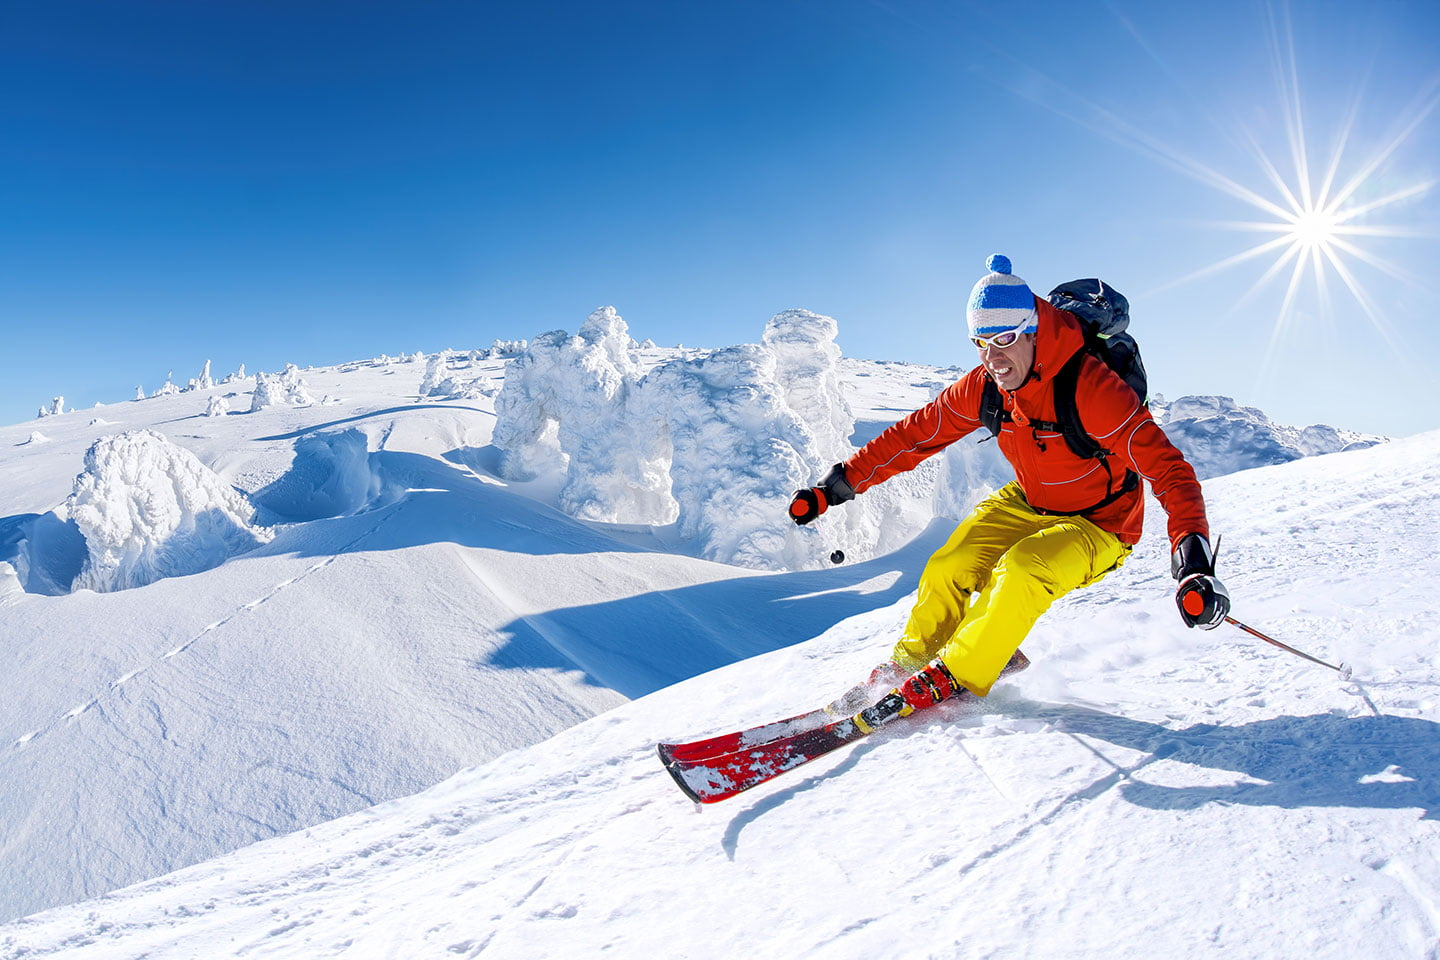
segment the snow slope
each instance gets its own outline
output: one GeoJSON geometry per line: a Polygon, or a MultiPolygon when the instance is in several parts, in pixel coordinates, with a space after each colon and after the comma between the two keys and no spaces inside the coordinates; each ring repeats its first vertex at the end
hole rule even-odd
{"type": "MultiPolygon", "coordinates": [[[[44,418],[47,444],[27,444],[34,423],[0,429],[0,641],[10,667],[0,679],[0,918],[6,919],[91,896],[431,786],[458,770],[533,743],[626,701],[725,664],[814,636],[845,617],[893,601],[909,590],[929,539],[874,564],[771,577],[674,553],[673,531],[587,525],[556,512],[554,478],[514,484],[495,477],[493,390],[447,402],[418,397],[428,363],[381,360],[303,372],[309,394],[331,402],[297,407],[283,400],[244,415],[205,416],[215,397],[243,411],[254,380],[44,418]],[[101,458],[147,480],[120,496],[121,483],[81,483],[77,504],[106,504],[102,557],[122,552],[155,583],[109,593],[65,592],[86,563],[86,541],[60,517],[97,437],[150,430],[189,454],[101,458]],[[182,577],[147,554],[137,530],[174,532],[212,512],[185,505],[215,482],[195,476],[197,459],[216,477],[250,494],[269,542],[237,557],[213,538],[182,537],[194,574],[182,577]]],[[[505,361],[456,357],[453,374],[469,383],[499,384],[505,361]]],[[[886,381],[922,400],[925,392],[903,377],[886,381]]]]}
{"type": "Polygon", "coordinates": [[[1255,470],[1207,483],[1214,524],[1225,536],[1221,565],[1240,617],[1318,655],[1354,665],[1354,683],[1227,629],[1187,632],[1174,614],[1162,538],[1152,536],[1107,582],[1057,603],[1025,645],[1036,664],[979,704],[952,704],[720,805],[696,810],[658,767],[653,742],[807,708],[882,657],[906,613],[904,599],[845,619],[810,641],[745,660],[644,696],[532,746],[465,771],[433,788],[97,899],[0,926],[3,956],[528,957],[833,957],[1436,958],[1440,952],[1440,618],[1433,601],[1440,522],[1440,432],[1368,449],[1255,470]]]}
{"type": "MultiPolygon", "coordinates": [[[[505,361],[479,352],[419,360],[388,358],[284,374],[253,403],[254,377],[0,428],[0,641],[11,667],[0,680],[0,920],[72,902],[417,792],[478,763],[480,781],[510,782],[509,762],[539,763],[518,752],[600,714],[622,724],[667,722],[674,736],[813,704],[812,671],[839,687],[885,652],[922,562],[949,530],[931,514],[957,516],[1006,477],[991,445],[960,445],[800,533],[821,554],[879,531],[874,560],[821,570],[766,575],[704,560],[676,528],[580,522],[558,512],[564,477],[552,471],[525,482],[502,479],[491,435],[505,361]],[[169,443],[98,459],[126,471],[148,463],[140,483],[73,483],[96,439],[144,429],[169,443]],[[746,691],[741,670],[705,715],[711,692],[672,685],[818,635],[814,651],[743,667],[767,671],[760,691],[746,691]],[[134,560],[147,585],[103,594],[68,590],[98,548],[134,560]],[[255,536],[247,553],[224,537],[183,536],[180,566],[145,551],[156,530],[204,533],[212,513],[255,536]],[[100,504],[88,543],[63,515],[100,504]],[[255,516],[237,516],[229,487],[248,495],[255,516]],[[616,707],[659,690],[657,705],[616,707]]],[[[859,444],[924,401],[958,371],[841,359],[839,367],[859,444]]],[[[1146,569],[1143,596],[1172,630],[1162,561],[1146,569]]],[[[1061,676],[1105,675],[1112,663],[1061,663],[1061,676]]],[[[639,359],[652,366],[699,353],[645,348],[639,359]]],[[[1225,562],[1245,557],[1245,542],[1229,537],[1225,562]]],[[[1347,550],[1371,528],[1345,528],[1347,550]]],[[[1142,648],[1155,639],[1136,626],[1129,639],[1142,648]]],[[[1038,667],[1023,679],[1033,690],[1048,674],[1038,667]]],[[[1111,583],[1138,575],[1139,558],[1111,583]]],[[[1400,579],[1415,584],[1422,559],[1400,579]]],[[[1367,575],[1345,586],[1360,597],[1367,575]]],[[[1309,510],[1274,501],[1301,519],[1309,510]]]]}

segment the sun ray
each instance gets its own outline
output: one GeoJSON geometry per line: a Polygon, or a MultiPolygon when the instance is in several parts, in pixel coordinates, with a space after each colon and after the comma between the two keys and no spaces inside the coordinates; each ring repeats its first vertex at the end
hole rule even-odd
{"type": "Polygon", "coordinates": [[[1308,251],[1303,248],[1297,247],[1298,254],[1295,258],[1295,262],[1282,304],[1278,316],[1276,331],[1277,338],[1288,325],[1296,294],[1304,277],[1306,266],[1308,262],[1308,251]]]}
{"type": "Polygon", "coordinates": [[[1339,136],[1318,195],[1317,206],[1323,209],[1328,209],[1330,192],[1338,175],[1340,164],[1352,133],[1359,116],[1363,86],[1357,91],[1352,99],[1345,118],[1342,123],[1339,136]]]}
{"type": "Polygon", "coordinates": [[[1405,355],[1401,347],[1398,336],[1388,323],[1376,312],[1368,294],[1339,257],[1328,248],[1325,252],[1333,267],[1382,338],[1397,357],[1405,361],[1405,355]]]}
{"type": "Polygon", "coordinates": [[[1203,225],[1233,230],[1247,232],[1278,233],[1290,233],[1293,229],[1293,221],[1287,221],[1282,223],[1262,221],[1247,221],[1229,220],[1227,221],[1200,221],[1203,225]]]}
{"type": "Polygon", "coordinates": [[[1263,170],[1280,193],[1283,201],[1289,206],[1289,211],[1274,205],[1260,208],[1282,218],[1292,217],[1303,208],[1283,176],[1254,137],[1247,132],[1256,157],[1263,170]]]}
{"type": "MultiPolygon", "coordinates": [[[[1290,327],[1291,313],[1295,297],[1304,275],[1307,258],[1304,248],[1297,244],[1287,252],[1286,258],[1293,257],[1295,261],[1282,303],[1268,341],[1266,350],[1261,363],[1261,377],[1267,377],[1273,368],[1280,343],[1290,327]]],[[[1273,275],[1276,271],[1272,269],[1266,276],[1273,275]]],[[[1275,265],[1279,267],[1283,259],[1275,265]]]]}
{"type": "Polygon", "coordinates": [[[1431,180],[1399,190],[1383,197],[1358,206],[1348,208],[1342,211],[1336,211],[1334,215],[1336,224],[1342,224],[1353,218],[1410,198],[1422,195],[1428,192],[1436,181],[1431,180]]]}
{"type": "Polygon", "coordinates": [[[1411,136],[1420,125],[1440,104],[1440,92],[1431,96],[1428,102],[1417,110],[1414,117],[1404,126],[1402,130],[1373,156],[1347,183],[1330,202],[1330,209],[1337,209],[1377,171],[1411,136]]]}
{"type": "Polygon", "coordinates": [[[1145,297],[1151,297],[1202,278],[1216,274],[1244,261],[1256,258],[1279,247],[1290,243],[1289,236],[1281,236],[1268,241],[1195,271],[1171,282],[1145,292],[1145,297]]]}
{"type": "Polygon", "coordinates": [[[1311,250],[1312,264],[1316,282],[1316,289],[1319,299],[1319,315],[1327,335],[1332,334],[1337,330],[1333,320],[1333,308],[1328,277],[1328,273],[1325,268],[1325,254],[1323,248],[1315,245],[1311,250]]]}
{"type": "Polygon", "coordinates": [[[1030,77],[1040,85],[1058,92],[1062,98],[1077,102],[1087,117],[1067,110],[1025,86],[1002,82],[1002,86],[1013,94],[1122,146],[1155,160],[1189,177],[1245,202],[1264,212],[1281,217],[1291,215],[1289,211],[1263,196],[1160,141],[1125,121],[1110,111],[1088,100],[1026,63],[1012,58],[1017,70],[1030,77]]]}
{"type": "Polygon", "coordinates": [[[1364,236],[1417,239],[1440,239],[1440,226],[1424,227],[1411,227],[1376,225],[1368,226],[1340,226],[1335,229],[1336,236],[1364,236]]]}
{"type": "MultiPolygon", "coordinates": [[[[1287,265],[1292,258],[1298,256],[1301,248],[1291,243],[1285,253],[1275,261],[1271,265],[1260,278],[1255,281],[1231,306],[1231,312],[1235,311],[1252,299],[1262,289],[1287,265]]],[[[1284,242],[1289,243],[1288,238],[1281,238],[1284,242]]]]}
{"type": "Polygon", "coordinates": [[[1424,282],[1419,278],[1404,271],[1400,268],[1354,244],[1348,242],[1337,237],[1332,240],[1331,246],[1348,254],[1378,269],[1394,279],[1420,287],[1424,287],[1424,282]]]}
{"type": "Polygon", "coordinates": [[[1296,171],[1301,203],[1297,207],[1297,213],[1310,211],[1314,208],[1312,195],[1302,109],[1300,100],[1298,72],[1288,5],[1283,8],[1284,23],[1283,46],[1280,30],[1273,7],[1267,8],[1267,21],[1273,68],[1282,93],[1282,102],[1285,108],[1285,126],[1296,171]]]}

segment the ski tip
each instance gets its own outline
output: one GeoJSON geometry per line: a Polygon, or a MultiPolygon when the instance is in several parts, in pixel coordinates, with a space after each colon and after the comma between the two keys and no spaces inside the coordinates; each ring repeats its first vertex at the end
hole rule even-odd
{"type": "Polygon", "coordinates": [[[666,763],[664,768],[684,794],[697,805],[709,802],[706,798],[703,798],[687,783],[677,763],[666,763]]]}
{"type": "Polygon", "coordinates": [[[668,766],[672,763],[675,758],[673,752],[675,744],[661,742],[656,745],[657,753],[663,765],[668,766]]]}

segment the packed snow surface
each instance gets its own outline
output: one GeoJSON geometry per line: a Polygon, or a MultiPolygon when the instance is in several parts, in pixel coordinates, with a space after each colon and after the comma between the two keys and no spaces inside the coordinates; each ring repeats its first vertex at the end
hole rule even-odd
{"type": "MultiPolygon", "coordinates": [[[[945,521],[1006,478],[990,444],[966,444],[797,532],[808,552],[855,537],[872,560],[772,574],[707,560],[678,517],[663,526],[568,516],[571,473],[556,432],[526,478],[506,473],[493,433],[505,361],[482,350],[433,363],[389,358],[300,372],[310,395],[344,398],[331,406],[289,402],[208,418],[209,399],[242,397],[254,387],[241,381],[46,418],[47,444],[25,444],[34,423],[0,429],[0,623],[8,661],[0,704],[0,897],[0,942],[0,957],[878,956],[1327,958],[1440,956],[1440,661],[1435,648],[1440,433],[1223,476],[1204,485],[1236,616],[1306,651],[1353,667],[1353,681],[1229,629],[1186,631],[1175,613],[1161,518],[1124,568],[1054,606],[1025,645],[1035,664],[980,703],[949,703],[732,800],[696,810],[659,767],[653,744],[791,715],[826,700],[884,658],[904,619],[920,565],[954,525],[945,521]],[[210,568],[104,594],[74,587],[92,549],[71,497],[91,476],[86,451],[141,430],[164,436],[247,501],[246,530],[269,532],[210,568]],[[895,525],[915,532],[897,544],[873,540],[895,525]]],[[[687,412],[719,436],[761,411],[789,411],[820,451],[819,398],[839,386],[854,444],[925,401],[957,371],[842,359],[812,350],[805,390],[786,390],[780,349],[768,334],[757,346],[704,353],[633,346],[632,384],[668,367],[667,399],[697,398],[687,412]],[[760,386],[730,398],[737,364],[750,364],[760,386]]],[[[723,536],[762,532],[756,510],[739,500],[723,536]]],[[[156,454],[173,493],[197,476],[156,454]]],[[[773,454],[736,437],[741,471],[773,454]]],[[[589,329],[601,342],[618,329],[603,312],[589,329]]],[[[155,479],[126,483],[127,497],[166,486],[155,479]]]]}

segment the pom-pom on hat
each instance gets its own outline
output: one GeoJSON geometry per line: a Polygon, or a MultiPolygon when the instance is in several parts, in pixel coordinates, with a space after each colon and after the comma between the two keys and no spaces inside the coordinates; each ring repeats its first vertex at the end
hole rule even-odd
{"type": "Polygon", "coordinates": [[[1023,279],[1013,275],[1010,259],[1002,254],[994,254],[987,259],[986,266],[990,272],[973,286],[967,306],[967,322],[970,336],[986,338],[1012,330],[1022,333],[1035,333],[1038,328],[1038,317],[1035,310],[1034,295],[1023,279]]]}

